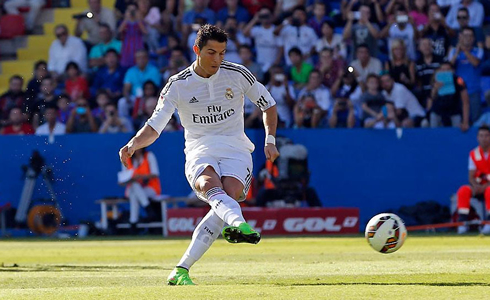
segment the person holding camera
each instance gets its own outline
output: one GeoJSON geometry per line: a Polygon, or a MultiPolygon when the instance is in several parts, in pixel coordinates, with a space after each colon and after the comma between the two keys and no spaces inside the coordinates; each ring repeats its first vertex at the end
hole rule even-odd
{"type": "Polygon", "coordinates": [[[434,54],[441,57],[445,57],[448,53],[450,42],[450,36],[454,36],[454,32],[447,24],[444,17],[441,12],[440,7],[435,3],[429,4],[429,21],[428,23],[421,32],[421,36],[431,39],[434,54]]]}
{"type": "MultiPolygon", "coordinates": [[[[411,60],[416,60],[415,43],[415,39],[418,32],[416,31],[414,23],[412,18],[408,16],[407,11],[403,8],[399,8],[396,12],[396,17],[388,24],[384,27],[379,36],[383,38],[388,38],[388,48],[392,50],[392,43],[396,40],[402,40],[406,49],[407,56],[411,60]]],[[[392,58],[392,53],[390,53],[390,58],[392,58]]]]}
{"type": "Polygon", "coordinates": [[[124,117],[120,116],[117,110],[117,106],[112,103],[108,103],[104,108],[105,113],[104,115],[105,117],[99,130],[99,133],[121,133],[134,132],[133,126],[130,120],[124,117]]]}
{"type": "Polygon", "coordinates": [[[272,96],[276,101],[277,111],[279,120],[278,127],[290,128],[293,122],[292,114],[292,110],[295,104],[295,92],[293,86],[289,84],[286,76],[283,70],[280,66],[273,66],[270,70],[270,74],[271,78],[267,88],[272,96]]]}
{"type": "Polygon", "coordinates": [[[452,5],[447,15],[447,24],[453,29],[459,29],[460,25],[457,18],[459,9],[464,8],[468,9],[469,15],[469,26],[474,27],[482,27],[485,15],[485,10],[483,5],[479,1],[471,0],[462,0],[461,3],[456,3],[452,5]]]}
{"type": "Polygon", "coordinates": [[[334,104],[329,117],[329,124],[330,128],[355,128],[357,121],[355,109],[353,103],[346,97],[342,98],[337,98],[334,104]]]}
{"type": "Polygon", "coordinates": [[[131,67],[135,65],[135,57],[140,50],[144,49],[144,38],[148,33],[142,17],[140,12],[138,11],[137,4],[133,3],[130,3],[127,8],[124,18],[119,27],[118,32],[121,36],[122,41],[121,62],[122,67],[131,67]]]}
{"type": "Polygon", "coordinates": [[[94,133],[98,131],[99,125],[98,126],[99,120],[94,117],[91,111],[88,101],[83,98],[81,98],[76,101],[76,107],[71,111],[70,116],[67,122],[66,127],[66,133],[94,133]]]}
{"type": "Polygon", "coordinates": [[[379,25],[370,22],[371,15],[371,11],[369,5],[361,5],[358,12],[352,12],[352,11],[348,13],[348,20],[344,29],[343,34],[343,39],[348,40],[352,38],[353,46],[353,53],[356,53],[359,46],[363,45],[367,45],[370,53],[374,56],[376,56],[378,52],[378,46],[377,44],[379,36],[379,25]],[[353,24],[355,20],[357,23],[353,24]]]}
{"type": "Polygon", "coordinates": [[[250,37],[253,39],[256,51],[256,55],[257,63],[262,66],[262,72],[267,72],[272,65],[280,64],[282,57],[282,53],[279,49],[280,43],[277,36],[274,35],[275,25],[271,22],[273,21],[272,12],[269,8],[263,7],[243,29],[243,33],[245,37],[250,37]],[[256,25],[259,23],[260,21],[260,25],[256,25]]]}
{"type": "Polygon", "coordinates": [[[88,37],[87,42],[92,46],[103,42],[102,38],[100,34],[99,26],[102,22],[106,24],[110,27],[111,32],[115,32],[116,26],[116,19],[113,11],[107,8],[101,6],[101,0],[88,0],[88,4],[89,8],[82,13],[73,15],[73,17],[76,21],[75,32],[76,37],[81,37],[84,32],[87,31],[88,37]]]}

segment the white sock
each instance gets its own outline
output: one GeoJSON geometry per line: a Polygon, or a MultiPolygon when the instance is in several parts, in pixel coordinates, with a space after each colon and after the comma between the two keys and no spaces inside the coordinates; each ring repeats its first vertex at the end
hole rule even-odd
{"type": "Polygon", "coordinates": [[[183,256],[179,262],[177,266],[185,268],[188,270],[197,260],[199,260],[217,238],[219,236],[220,232],[224,225],[224,221],[211,209],[205,217],[203,218],[194,231],[191,242],[188,248],[183,256]]]}
{"type": "Polygon", "coordinates": [[[246,222],[242,214],[241,208],[237,201],[236,201],[225,193],[220,187],[216,187],[212,188],[206,192],[206,197],[213,211],[226,223],[232,226],[239,226],[240,224],[246,222]]]}

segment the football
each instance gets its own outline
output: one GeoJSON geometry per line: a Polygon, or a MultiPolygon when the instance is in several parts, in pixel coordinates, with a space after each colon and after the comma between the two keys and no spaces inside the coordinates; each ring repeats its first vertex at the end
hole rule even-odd
{"type": "Polygon", "coordinates": [[[401,218],[394,214],[390,213],[384,213],[374,216],[368,223],[365,230],[365,236],[370,246],[375,250],[382,253],[392,253],[401,248],[407,236],[407,230],[401,218]]]}

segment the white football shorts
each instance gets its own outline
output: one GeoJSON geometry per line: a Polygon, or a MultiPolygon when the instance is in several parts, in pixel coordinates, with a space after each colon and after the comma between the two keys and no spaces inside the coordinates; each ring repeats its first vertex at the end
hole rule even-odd
{"type": "Polygon", "coordinates": [[[198,147],[201,149],[195,149],[186,155],[185,171],[186,177],[191,187],[195,192],[199,199],[207,202],[205,195],[197,191],[195,187],[195,183],[207,166],[211,166],[220,177],[228,176],[233,177],[240,181],[244,187],[243,193],[238,201],[244,201],[251,184],[253,165],[251,153],[247,149],[240,150],[230,146],[221,144],[221,145],[214,147],[198,147]]]}

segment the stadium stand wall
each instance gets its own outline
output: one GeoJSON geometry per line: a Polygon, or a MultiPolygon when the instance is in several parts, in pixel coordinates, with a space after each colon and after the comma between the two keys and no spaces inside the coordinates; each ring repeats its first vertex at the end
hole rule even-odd
{"type": "MultiPolygon", "coordinates": [[[[467,156],[469,151],[476,146],[476,129],[465,133],[455,129],[440,129],[405,129],[399,139],[395,130],[367,130],[363,129],[345,130],[286,130],[278,132],[309,148],[309,162],[311,173],[311,185],[315,187],[324,205],[328,207],[360,207],[361,226],[376,213],[425,200],[435,200],[443,204],[448,204],[450,195],[462,184],[467,181],[467,156]]],[[[73,223],[88,219],[95,220],[99,218],[99,208],[93,201],[106,196],[122,196],[124,191],[116,182],[116,175],[121,166],[118,160],[118,150],[131,136],[124,134],[106,135],[80,134],[57,137],[51,145],[46,137],[26,136],[0,136],[0,200],[10,202],[16,207],[22,190],[23,180],[21,166],[28,163],[32,150],[38,149],[49,164],[53,166],[56,179],[55,188],[64,214],[73,223]]],[[[157,154],[164,193],[176,196],[188,195],[190,189],[184,176],[183,133],[163,133],[160,139],[150,148],[157,154]]],[[[255,174],[264,162],[262,148],[264,135],[262,131],[246,131],[258,148],[254,153],[255,174]]],[[[48,198],[47,192],[39,178],[34,198],[48,198]]]]}

